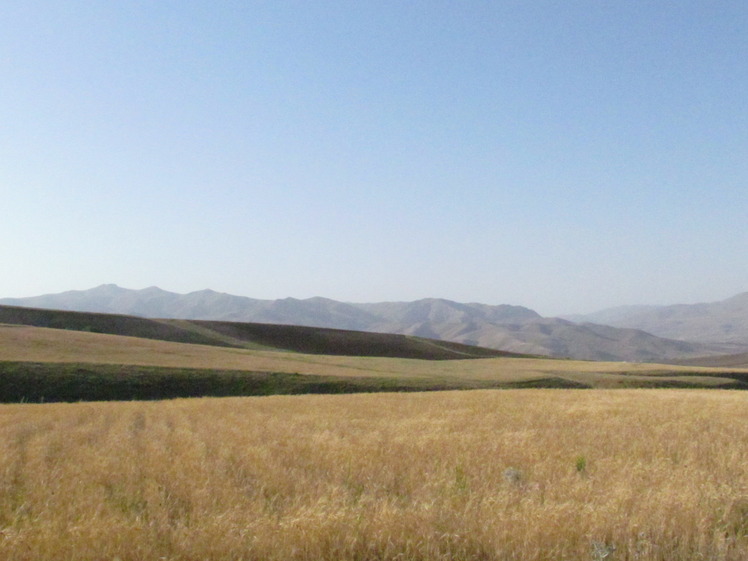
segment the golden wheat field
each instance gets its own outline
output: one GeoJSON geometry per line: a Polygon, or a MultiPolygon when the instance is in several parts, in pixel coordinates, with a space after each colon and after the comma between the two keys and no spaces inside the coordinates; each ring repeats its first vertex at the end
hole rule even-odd
{"type": "Polygon", "coordinates": [[[7,560],[429,560],[623,560],[748,560],[748,393],[707,390],[496,390],[461,392],[208,399],[164,401],[0,406],[0,559],[7,560]]]}

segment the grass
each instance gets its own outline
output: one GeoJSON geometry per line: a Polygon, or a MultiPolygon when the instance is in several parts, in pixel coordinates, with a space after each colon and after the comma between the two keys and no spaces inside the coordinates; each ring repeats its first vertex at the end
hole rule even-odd
{"type": "MultiPolygon", "coordinates": [[[[415,379],[353,376],[326,376],[280,372],[259,372],[235,370],[198,369],[124,365],[72,363],[0,362],[0,402],[8,403],[82,401],[152,400],[193,397],[253,396],[299,394],[423,391],[512,387],[531,387],[533,383],[515,384],[488,381],[415,379]]],[[[542,386],[553,386],[553,380],[542,380],[542,386]]],[[[570,387],[562,381],[556,381],[556,387],[570,387]]]]}
{"type": "Polygon", "coordinates": [[[110,559],[321,561],[425,560],[620,561],[741,561],[748,558],[748,392],[691,390],[490,391],[332,396],[283,396],[144,402],[0,405],[0,558],[9,561],[80,561],[110,559]]]}
{"type": "Polygon", "coordinates": [[[175,397],[241,395],[266,395],[269,388],[275,393],[334,393],[364,391],[396,391],[524,387],[616,388],[625,387],[685,387],[748,388],[748,370],[708,368],[509,357],[440,361],[399,358],[334,356],[196,345],[130,337],[24,326],[0,325],[0,401],[72,401],[92,399],[159,399],[175,397]]]}

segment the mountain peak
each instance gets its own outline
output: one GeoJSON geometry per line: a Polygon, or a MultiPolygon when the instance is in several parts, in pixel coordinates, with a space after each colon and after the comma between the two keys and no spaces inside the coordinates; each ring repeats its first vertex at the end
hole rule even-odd
{"type": "Polygon", "coordinates": [[[79,291],[75,291],[81,293],[92,293],[100,295],[105,294],[114,294],[118,293],[129,292],[129,289],[122,288],[115,284],[111,283],[103,284],[89,290],[79,291]]]}
{"type": "Polygon", "coordinates": [[[145,288],[138,291],[139,293],[144,294],[167,294],[168,292],[156,286],[152,286],[145,288]]]}

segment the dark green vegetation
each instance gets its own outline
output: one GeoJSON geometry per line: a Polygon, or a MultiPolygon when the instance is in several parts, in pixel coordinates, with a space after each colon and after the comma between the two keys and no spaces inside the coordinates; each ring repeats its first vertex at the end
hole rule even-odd
{"type": "Polygon", "coordinates": [[[8,306],[0,306],[0,323],[12,324],[129,336],[167,341],[236,348],[281,350],[311,354],[408,358],[431,360],[444,360],[474,358],[515,357],[528,356],[519,354],[449,342],[432,340],[411,336],[286,325],[189,320],[157,320],[121,315],[49,310],[8,306]]]}
{"type": "MultiPolygon", "coordinates": [[[[197,397],[258,396],[272,395],[431,391],[483,389],[562,388],[589,389],[597,386],[594,380],[578,381],[558,376],[509,381],[500,379],[486,380],[472,378],[450,379],[435,376],[431,378],[323,376],[310,374],[234,370],[78,363],[47,363],[7,361],[0,363],[0,402],[58,402],[130,400],[150,400],[197,397]]],[[[621,382],[619,387],[642,388],[705,388],[699,374],[672,379],[672,372],[621,382]]],[[[718,375],[726,380],[720,384],[710,387],[725,389],[748,389],[748,372],[726,373],[722,372],[718,375]]]]}
{"type": "Polygon", "coordinates": [[[124,365],[10,362],[0,362],[0,402],[10,403],[25,402],[51,402],[149,400],[196,397],[258,396],[269,395],[431,391],[465,389],[516,388],[585,388],[585,385],[554,377],[510,383],[478,380],[450,381],[431,379],[407,379],[372,377],[342,377],[284,373],[217,370],[124,365]]]}

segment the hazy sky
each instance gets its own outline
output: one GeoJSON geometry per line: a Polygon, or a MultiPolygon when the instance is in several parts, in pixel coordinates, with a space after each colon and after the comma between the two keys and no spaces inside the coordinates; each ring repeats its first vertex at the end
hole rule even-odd
{"type": "Polygon", "coordinates": [[[114,283],[129,288],[159,287],[178,292],[211,289],[258,298],[322,296],[356,302],[442,297],[467,302],[522,304],[545,315],[590,311],[619,304],[715,301],[748,290],[748,3],[742,1],[382,1],[5,1],[0,13],[0,297],[20,297],[114,283]]]}

